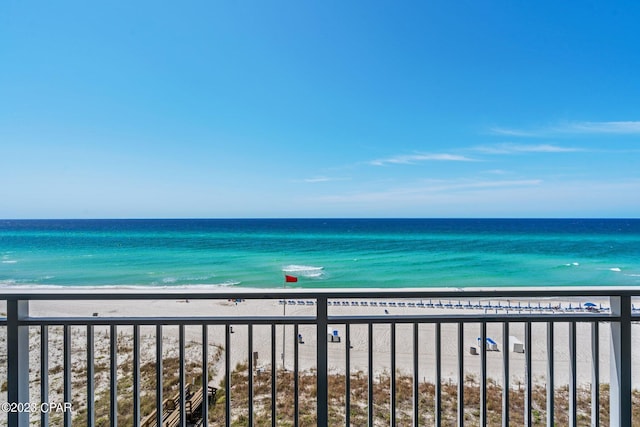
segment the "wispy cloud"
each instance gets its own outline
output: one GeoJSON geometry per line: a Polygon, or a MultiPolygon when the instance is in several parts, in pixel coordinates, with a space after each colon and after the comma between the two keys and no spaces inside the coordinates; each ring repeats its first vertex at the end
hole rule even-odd
{"type": "Polygon", "coordinates": [[[319,183],[337,181],[343,181],[348,180],[348,178],[338,177],[316,176],[317,177],[312,177],[303,179],[302,182],[311,183],[319,183]]]}
{"type": "Polygon", "coordinates": [[[568,134],[640,134],[640,121],[577,121],[572,122],[566,122],[554,125],[531,129],[523,129],[499,127],[493,127],[488,131],[495,135],[518,137],[547,137],[555,135],[568,134]]]}
{"type": "Polygon", "coordinates": [[[640,180],[634,179],[620,181],[578,180],[534,179],[494,180],[483,179],[433,180],[409,183],[391,188],[384,188],[379,191],[352,191],[348,193],[325,195],[313,198],[313,202],[323,206],[338,206],[342,209],[364,209],[368,212],[376,212],[386,215],[392,215],[399,210],[418,216],[463,216],[468,217],[487,216],[494,217],[557,216],[574,217],[581,216],[588,217],[627,216],[637,212],[638,201],[627,195],[637,193],[640,186],[640,180]]]}
{"type": "Polygon", "coordinates": [[[455,193],[474,192],[486,190],[515,188],[534,187],[541,185],[544,182],[540,179],[522,179],[520,180],[455,180],[451,181],[441,180],[433,180],[425,181],[421,183],[372,192],[363,192],[355,194],[326,196],[322,199],[328,202],[341,203],[395,201],[405,201],[428,199],[437,195],[450,195],[455,193]]]}
{"type": "Polygon", "coordinates": [[[505,143],[503,144],[498,144],[476,147],[475,149],[484,153],[493,154],[503,154],[526,153],[563,153],[584,151],[584,149],[572,147],[565,147],[548,144],[521,144],[505,143]]]}
{"type": "Polygon", "coordinates": [[[493,175],[507,175],[513,173],[511,172],[506,170],[500,169],[495,169],[491,170],[488,170],[483,172],[483,173],[493,175]]]}
{"type": "Polygon", "coordinates": [[[609,122],[573,122],[557,128],[558,132],[581,133],[615,134],[640,134],[640,121],[613,121],[609,122]]]}
{"type": "Polygon", "coordinates": [[[444,153],[427,154],[419,153],[414,154],[404,155],[399,155],[371,161],[368,163],[375,166],[382,166],[392,164],[413,164],[428,161],[463,161],[461,162],[477,161],[477,160],[466,156],[444,153]]]}
{"type": "Polygon", "coordinates": [[[506,180],[472,181],[468,182],[466,181],[453,183],[440,187],[435,187],[440,191],[463,190],[493,188],[518,187],[527,186],[527,187],[540,185],[543,181],[540,179],[523,179],[521,180],[506,180]]]}
{"type": "Polygon", "coordinates": [[[534,137],[539,135],[534,131],[530,131],[518,129],[513,129],[498,127],[494,127],[488,130],[492,134],[505,136],[524,137],[534,137]]]}

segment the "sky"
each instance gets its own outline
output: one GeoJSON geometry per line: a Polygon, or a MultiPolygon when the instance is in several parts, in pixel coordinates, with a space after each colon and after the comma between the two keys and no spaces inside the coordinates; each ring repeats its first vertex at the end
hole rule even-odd
{"type": "Polygon", "coordinates": [[[640,207],[640,2],[550,1],[283,1],[82,1],[6,0],[0,3],[0,218],[472,217],[639,217],[640,207]]]}

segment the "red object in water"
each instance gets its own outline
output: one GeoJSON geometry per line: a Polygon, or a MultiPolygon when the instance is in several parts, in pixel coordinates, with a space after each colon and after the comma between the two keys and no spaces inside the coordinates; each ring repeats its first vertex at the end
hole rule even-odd
{"type": "Polygon", "coordinates": [[[285,282],[297,282],[298,280],[297,276],[285,275],[285,282]]]}

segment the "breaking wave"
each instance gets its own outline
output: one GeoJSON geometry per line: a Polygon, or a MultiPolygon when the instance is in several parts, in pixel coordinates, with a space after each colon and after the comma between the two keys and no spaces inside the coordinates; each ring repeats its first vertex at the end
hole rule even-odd
{"type": "Polygon", "coordinates": [[[282,271],[288,274],[304,277],[311,278],[321,278],[324,274],[324,267],[320,266],[294,265],[289,265],[282,268],[282,271]]]}

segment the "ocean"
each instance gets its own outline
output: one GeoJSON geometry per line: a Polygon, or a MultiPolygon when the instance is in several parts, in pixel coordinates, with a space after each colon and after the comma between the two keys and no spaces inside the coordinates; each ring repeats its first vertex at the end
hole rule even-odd
{"type": "Polygon", "coordinates": [[[0,220],[0,287],[65,286],[116,287],[125,286],[154,287],[175,287],[180,286],[274,288],[289,287],[312,288],[490,287],[551,286],[640,286],[640,219],[153,219],[149,220],[0,220]],[[285,283],[285,274],[298,277],[297,283],[285,283]]]}

